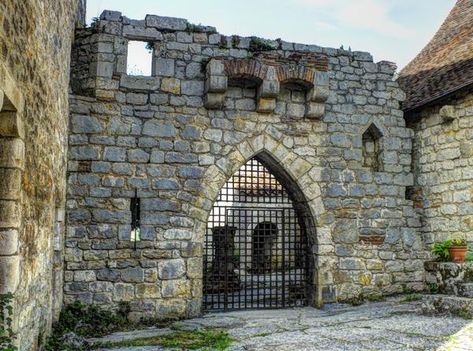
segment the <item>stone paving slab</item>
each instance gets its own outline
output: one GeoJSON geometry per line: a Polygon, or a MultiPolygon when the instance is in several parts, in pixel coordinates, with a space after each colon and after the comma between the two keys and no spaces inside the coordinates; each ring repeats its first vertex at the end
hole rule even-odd
{"type": "Polygon", "coordinates": [[[106,343],[110,342],[114,343],[119,342],[131,340],[143,338],[149,338],[161,336],[169,334],[174,331],[169,328],[150,328],[136,331],[120,332],[114,333],[104,337],[98,338],[92,338],[87,340],[92,344],[101,343],[106,343]]]}
{"type": "MultiPolygon", "coordinates": [[[[473,351],[473,321],[456,317],[423,315],[420,301],[402,302],[400,298],[392,298],[383,302],[369,303],[356,307],[344,305],[330,305],[323,309],[305,308],[281,310],[244,311],[205,315],[201,318],[177,322],[173,325],[183,329],[192,330],[202,328],[224,328],[235,341],[228,351],[372,351],[376,350],[389,351],[473,351]]],[[[129,351],[170,350],[158,347],[144,348],[119,348],[114,351],[129,351]]]]}

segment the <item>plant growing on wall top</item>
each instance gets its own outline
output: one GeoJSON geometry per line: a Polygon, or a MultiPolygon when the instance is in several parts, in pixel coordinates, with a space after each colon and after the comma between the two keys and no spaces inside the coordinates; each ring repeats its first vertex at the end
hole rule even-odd
{"type": "Polygon", "coordinates": [[[256,37],[252,37],[250,38],[249,51],[251,52],[255,52],[268,51],[275,50],[278,48],[276,44],[273,41],[256,37]]]}

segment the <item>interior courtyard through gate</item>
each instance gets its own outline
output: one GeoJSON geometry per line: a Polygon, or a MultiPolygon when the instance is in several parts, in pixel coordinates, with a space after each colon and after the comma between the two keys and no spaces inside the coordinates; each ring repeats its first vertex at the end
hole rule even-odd
{"type": "Polygon", "coordinates": [[[313,294],[313,264],[314,256],[307,229],[315,230],[307,212],[301,209],[307,206],[303,199],[298,200],[264,164],[264,158],[253,157],[228,180],[220,192],[211,212],[206,233],[204,249],[204,310],[223,310],[296,307],[310,304],[313,294]]]}

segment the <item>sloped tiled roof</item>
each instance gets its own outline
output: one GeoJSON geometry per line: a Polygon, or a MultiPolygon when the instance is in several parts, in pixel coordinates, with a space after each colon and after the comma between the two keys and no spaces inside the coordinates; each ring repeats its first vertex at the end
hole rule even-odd
{"type": "Polygon", "coordinates": [[[416,109],[473,84],[473,0],[457,0],[457,3],[433,38],[428,44],[401,72],[398,81],[408,97],[403,106],[404,112],[416,109]]]}

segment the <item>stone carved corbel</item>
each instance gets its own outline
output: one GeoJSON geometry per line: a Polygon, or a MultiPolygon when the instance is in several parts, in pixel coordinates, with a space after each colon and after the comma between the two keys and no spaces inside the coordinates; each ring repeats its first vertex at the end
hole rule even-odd
{"type": "Polygon", "coordinates": [[[273,112],[276,107],[276,99],[280,92],[280,84],[277,78],[277,73],[275,68],[271,66],[268,66],[266,72],[266,76],[262,83],[258,88],[257,95],[257,112],[264,113],[269,113],[273,112]]]}
{"type": "Polygon", "coordinates": [[[253,81],[257,88],[257,97],[256,111],[260,113],[272,113],[276,107],[276,100],[280,92],[281,83],[294,82],[303,86],[306,91],[306,118],[313,119],[321,119],[325,113],[325,104],[329,95],[329,79],[327,71],[320,71],[313,66],[308,66],[291,62],[281,62],[277,60],[263,61],[256,59],[227,60],[219,58],[213,58],[206,64],[205,98],[205,107],[209,109],[223,109],[229,79],[247,79],[253,81]]]}
{"type": "Polygon", "coordinates": [[[222,60],[215,59],[211,59],[207,64],[206,69],[205,92],[205,107],[209,109],[219,109],[223,108],[224,103],[225,99],[225,95],[228,87],[228,79],[224,72],[225,68],[224,64],[222,60]]]}
{"type": "Polygon", "coordinates": [[[314,74],[313,88],[309,90],[307,95],[306,108],[306,117],[312,119],[319,119],[323,117],[325,113],[325,104],[329,96],[329,78],[327,72],[315,71],[314,74]]]}

